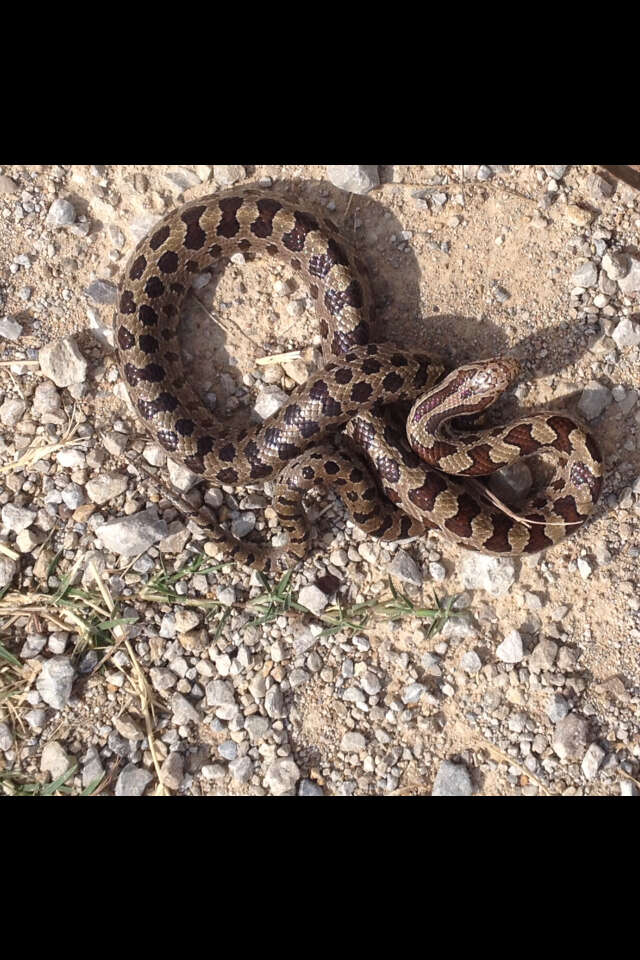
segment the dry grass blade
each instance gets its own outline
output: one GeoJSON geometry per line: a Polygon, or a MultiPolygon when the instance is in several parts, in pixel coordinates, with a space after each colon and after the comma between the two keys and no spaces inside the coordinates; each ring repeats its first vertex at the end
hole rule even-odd
{"type": "Polygon", "coordinates": [[[266,365],[289,362],[289,361],[302,358],[299,350],[295,350],[284,353],[267,356],[256,359],[255,363],[258,365],[266,365]]]}
{"type": "Polygon", "coordinates": [[[154,735],[154,725],[155,717],[151,692],[145,676],[136,657],[129,640],[125,638],[124,643],[134,668],[135,680],[129,678],[137,694],[144,719],[147,737],[152,758],[158,781],[156,796],[167,796],[168,792],[163,781],[158,758],[154,735]]]}
{"type": "MultiPolygon", "coordinates": [[[[233,331],[222,321],[220,317],[213,314],[192,290],[191,294],[196,301],[211,320],[228,334],[232,335],[233,331]]],[[[261,349],[258,343],[251,338],[242,328],[229,317],[228,322],[239,332],[244,339],[249,341],[258,351],[261,349]]]]}
{"type": "Polygon", "coordinates": [[[75,406],[66,432],[61,441],[38,447],[30,446],[18,460],[0,467],[0,474],[10,473],[30,467],[43,458],[47,458],[61,449],[86,442],[85,438],[75,436],[79,425],[79,421],[74,421],[75,406]]]}
{"type": "Polygon", "coordinates": [[[536,784],[541,792],[548,796],[557,796],[558,794],[550,790],[547,786],[516,759],[506,754],[477,731],[467,725],[464,721],[458,720],[457,723],[465,732],[467,736],[476,741],[481,743],[487,750],[509,765],[517,767],[521,770],[523,775],[529,780],[536,784]]]}
{"type": "Polygon", "coordinates": [[[19,364],[23,366],[40,366],[40,360],[24,360],[14,360],[0,361],[0,367],[11,366],[15,364],[19,364]]]}
{"type": "Polygon", "coordinates": [[[516,513],[501,500],[487,487],[479,481],[473,478],[465,478],[467,485],[471,487],[481,496],[486,499],[512,519],[527,526],[537,525],[550,526],[561,526],[578,525],[584,522],[584,520],[572,521],[567,521],[533,520],[516,513]]]}
{"type": "Polygon", "coordinates": [[[640,781],[624,771],[620,769],[618,772],[620,776],[630,781],[635,784],[640,789],[640,781]]]}
{"type": "MultiPolygon", "coordinates": [[[[126,635],[126,631],[123,625],[119,625],[112,628],[113,635],[117,634],[117,644],[123,641],[133,668],[132,674],[128,675],[121,667],[117,667],[128,679],[135,695],[139,701],[141,711],[144,718],[147,737],[152,758],[158,781],[158,788],[155,795],[168,795],[163,782],[158,759],[154,735],[154,724],[155,718],[152,694],[148,683],[130,642],[126,635]]],[[[112,596],[107,586],[101,579],[93,562],[88,566],[104,600],[105,605],[110,616],[115,612],[116,606],[112,596]]],[[[108,655],[113,655],[113,649],[108,655]]]]}
{"type": "Polygon", "coordinates": [[[8,557],[13,560],[19,560],[20,554],[13,550],[5,544],[0,542],[0,553],[8,557]]]}

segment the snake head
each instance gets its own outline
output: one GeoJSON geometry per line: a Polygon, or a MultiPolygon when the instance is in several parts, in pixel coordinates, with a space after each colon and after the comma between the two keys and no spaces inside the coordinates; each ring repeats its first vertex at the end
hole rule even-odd
{"type": "Polygon", "coordinates": [[[517,378],[521,371],[521,366],[518,360],[512,357],[496,357],[466,365],[458,370],[464,377],[460,392],[466,397],[480,397],[490,393],[496,397],[505,391],[517,378]],[[468,372],[470,376],[464,376],[468,372]]]}

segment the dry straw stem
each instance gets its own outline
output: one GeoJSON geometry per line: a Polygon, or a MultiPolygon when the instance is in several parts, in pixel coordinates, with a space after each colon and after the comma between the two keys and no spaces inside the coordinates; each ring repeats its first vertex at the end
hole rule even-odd
{"type": "Polygon", "coordinates": [[[39,366],[40,362],[37,360],[9,360],[5,361],[0,361],[0,366],[11,366],[14,364],[19,364],[25,366],[39,366]]]}
{"type": "Polygon", "coordinates": [[[259,358],[255,361],[257,365],[266,365],[283,363],[302,358],[299,350],[295,350],[284,353],[259,358]]]}
{"type": "Polygon", "coordinates": [[[552,526],[564,526],[577,525],[583,523],[583,519],[576,521],[565,521],[533,520],[523,516],[513,511],[486,486],[474,478],[465,478],[467,484],[475,490],[478,495],[486,499],[512,519],[527,526],[537,525],[552,526]]]}
{"type": "MultiPolygon", "coordinates": [[[[297,350],[284,353],[272,355],[256,359],[255,363],[258,365],[265,365],[282,363],[301,358],[301,353],[297,350]]],[[[209,317],[212,321],[218,325],[229,335],[233,335],[233,331],[229,329],[225,322],[218,316],[212,313],[200,299],[192,290],[192,295],[202,309],[209,317]]],[[[255,349],[259,351],[262,347],[252,338],[237,324],[231,318],[227,318],[227,322],[231,324],[242,337],[251,343],[255,349]]]]}
{"type": "Polygon", "coordinates": [[[632,782],[640,789],[640,781],[635,778],[624,771],[620,770],[619,772],[620,776],[632,782]]]}
{"type": "MultiPolygon", "coordinates": [[[[233,332],[220,317],[212,313],[200,299],[192,290],[191,293],[193,297],[210,319],[222,329],[231,337],[233,332]]],[[[261,349],[258,343],[251,338],[232,318],[227,318],[227,322],[234,327],[236,331],[240,333],[242,337],[250,342],[257,350],[261,349]]]]}
{"type": "MultiPolygon", "coordinates": [[[[112,631],[118,642],[123,642],[133,666],[133,671],[130,676],[118,666],[129,682],[135,695],[139,701],[144,720],[149,747],[158,780],[158,786],[155,792],[156,796],[166,796],[168,792],[163,782],[155,744],[154,731],[155,717],[153,699],[148,683],[130,642],[126,635],[126,626],[117,624],[112,631]]],[[[107,586],[101,579],[93,561],[89,565],[89,569],[95,581],[111,617],[115,611],[115,604],[107,586]]]]}
{"type": "MultiPolygon", "coordinates": [[[[461,720],[457,719],[455,725],[463,735],[465,739],[474,741],[496,757],[509,765],[518,767],[526,778],[537,785],[538,789],[546,796],[558,796],[560,795],[550,790],[547,786],[514,758],[507,755],[484,737],[461,720]]],[[[412,795],[416,790],[421,796],[431,795],[424,793],[424,783],[414,783],[386,794],[386,796],[403,796],[412,795]]]]}
{"type": "Polygon", "coordinates": [[[39,460],[48,458],[53,454],[66,447],[85,442],[84,438],[75,436],[79,425],[79,421],[74,421],[75,407],[74,405],[66,434],[59,442],[38,447],[30,446],[18,460],[0,467],[0,475],[10,473],[30,467],[39,460]]]}
{"type": "Polygon", "coordinates": [[[14,551],[6,544],[0,541],[0,553],[8,557],[13,560],[18,560],[21,555],[14,551]]]}

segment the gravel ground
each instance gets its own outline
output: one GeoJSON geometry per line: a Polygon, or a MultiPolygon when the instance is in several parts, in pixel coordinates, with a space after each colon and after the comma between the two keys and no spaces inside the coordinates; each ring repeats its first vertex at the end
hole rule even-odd
{"type": "MultiPolygon", "coordinates": [[[[638,563],[640,520],[640,194],[590,166],[29,166],[0,166],[0,787],[6,794],[369,795],[637,795],[640,778],[640,607],[638,563]],[[153,480],[157,476],[196,507],[204,502],[241,537],[279,536],[266,488],[207,488],[142,434],[129,406],[114,361],[110,323],[119,271],[134,244],[175,204],[249,180],[327,208],[372,268],[379,329],[388,337],[460,363],[516,347],[526,370],[521,382],[497,408],[502,416],[542,406],[568,409],[589,422],[607,458],[604,492],[594,518],[578,534],[544,554],[514,562],[464,552],[433,535],[411,542],[380,544],[352,527],[335,497],[309,501],[316,535],[307,561],[279,583],[217,559],[204,531],[185,518],[153,480]]],[[[181,344],[207,406],[232,419],[265,416],[319,363],[317,327],[309,294],[286,268],[239,258],[222,271],[198,276],[186,312],[181,344]],[[256,359],[290,350],[298,354],[280,364],[258,365],[256,359]]],[[[502,480],[500,496],[513,496],[530,478],[525,468],[502,480]]]]}

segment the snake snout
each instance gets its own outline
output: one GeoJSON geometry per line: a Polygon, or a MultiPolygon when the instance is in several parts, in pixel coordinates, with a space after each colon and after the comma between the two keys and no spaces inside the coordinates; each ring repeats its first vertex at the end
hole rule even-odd
{"type": "Polygon", "coordinates": [[[521,363],[516,357],[508,356],[498,356],[482,361],[477,376],[479,377],[478,388],[489,385],[497,390],[504,391],[518,378],[522,370],[521,363]]]}

